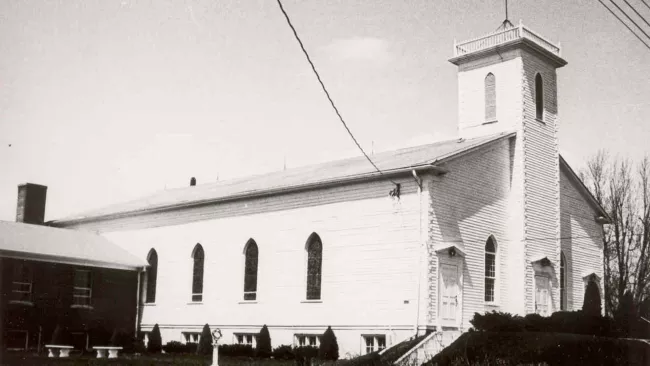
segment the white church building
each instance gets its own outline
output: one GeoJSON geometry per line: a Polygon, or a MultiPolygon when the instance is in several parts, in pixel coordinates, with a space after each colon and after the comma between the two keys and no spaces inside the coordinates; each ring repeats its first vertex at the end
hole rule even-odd
{"type": "Polygon", "coordinates": [[[452,63],[458,67],[458,139],[377,154],[371,157],[383,174],[378,174],[363,156],[250,177],[167,190],[145,198],[50,222],[52,226],[97,232],[123,248],[150,263],[141,277],[137,322],[144,333],[158,323],[164,341],[196,341],[204,323],[222,330],[224,343],[252,343],[263,324],[268,325],[273,345],[315,345],[328,325],[336,332],[342,357],[382,349],[418,333],[429,331],[456,333],[468,330],[474,312],[503,311],[522,315],[581,309],[586,281],[602,281],[602,226],[609,218],[559,153],[558,128],[557,69],[566,65],[559,47],[525,26],[506,23],[486,36],[455,44],[452,63]]]}

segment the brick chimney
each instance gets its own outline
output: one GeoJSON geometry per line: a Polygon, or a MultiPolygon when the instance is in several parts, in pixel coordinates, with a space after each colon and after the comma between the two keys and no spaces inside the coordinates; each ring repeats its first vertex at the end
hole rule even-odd
{"type": "Polygon", "coordinates": [[[44,219],[46,202],[47,186],[29,183],[18,185],[18,194],[16,214],[16,222],[20,222],[39,225],[44,223],[44,219]]]}

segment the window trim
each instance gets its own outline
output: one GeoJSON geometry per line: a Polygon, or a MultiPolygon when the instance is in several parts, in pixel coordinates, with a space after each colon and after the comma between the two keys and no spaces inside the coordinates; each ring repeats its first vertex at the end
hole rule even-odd
{"type": "Polygon", "coordinates": [[[250,345],[254,348],[256,347],[259,335],[259,333],[245,332],[236,332],[234,333],[233,334],[233,344],[244,345],[249,345],[249,343],[240,343],[238,340],[238,336],[246,337],[247,336],[251,336],[252,338],[250,345]]]}
{"type": "Polygon", "coordinates": [[[11,292],[9,303],[14,304],[30,305],[33,306],[33,289],[34,285],[33,274],[33,269],[30,264],[23,260],[19,260],[14,263],[14,266],[12,275],[11,288],[11,292]],[[20,281],[17,281],[16,274],[17,268],[19,268],[15,266],[19,266],[21,270],[27,269],[27,278],[19,278],[20,281]],[[17,285],[29,285],[29,291],[24,291],[18,290],[14,287],[17,285]],[[14,298],[16,293],[25,294],[29,294],[28,299],[18,299],[14,298]]]}
{"type": "Polygon", "coordinates": [[[257,303],[259,300],[259,246],[253,238],[250,238],[246,243],[244,247],[243,254],[243,266],[242,293],[240,303],[257,303]],[[255,261],[256,265],[254,276],[255,291],[246,291],[247,285],[247,275],[248,269],[247,265],[248,253],[249,248],[253,248],[253,245],[256,250],[256,257],[255,261]],[[251,298],[246,298],[247,295],[252,295],[251,298]]]}
{"type": "Polygon", "coordinates": [[[388,338],[386,334],[361,334],[361,354],[364,355],[374,352],[380,352],[383,350],[388,348],[388,338]],[[367,340],[369,338],[373,339],[372,351],[368,353],[368,349],[367,340]],[[380,349],[378,339],[383,338],[384,342],[384,347],[380,349]]]}
{"type": "Polygon", "coordinates": [[[182,331],[184,332],[181,332],[182,338],[185,344],[190,343],[199,343],[200,341],[201,332],[186,331],[182,331]],[[191,341],[192,336],[196,336],[196,341],[191,341]]]}
{"type": "Polygon", "coordinates": [[[320,347],[320,346],[322,339],[323,334],[309,333],[295,333],[294,336],[294,347],[305,347],[303,346],[312,347],[320,347]],[[307,342],[308,338],[306,337],[315,337],[315,344],[316,345],[306,344],[310,342],[307,342]],[[303,345],[299,344],[302,337],[304,341],[303,345]]]}
{"type": "Polygon", "coordinates": [[[322,302],[323,298],[323,251],[324,247],[322,239],[315,231],[308,238],[305,245],[304,274],[305,278],[304,297],[302,302],[313,303],[322,302]],[[316,242],[320,243],[320,258],[318,278],[318,297],[310,298],[310,253],[311,245],[316,242]]]}
{"type": "Polygon", "coordinates": [[[20,348],[6,347],[6,350],[11,351],[21,351],[28,350],[29,348],[29,330],[23,329],[7,329],[4,331],[8,334],[9,333],[21,333],[25,334],[25,346],[24,348],[20,348]]]}
{"type": "Polygon", "coordinates": [[[92,308],[93,286],[93,274],[90,269],[86,269],[77,268],[74,269],[73,288],[72,297],[73,295],[73,304],[70,306],[73,308],[92,308]],[[79,286],[75,286],[77,274],[81,272],[87,273],[88,287],[79,286]],[[87,295],[81,295],[75,294],[75,290],[83,290],[87,291],[87,295]],[[87,303],[76,303],[76,298],[87,299],[87,303]]]}
{"type": "Polygon", "coordinates": [[[489,306],[495,306],[499,305],[499,290],[498,292],[499,284],[499,248],[498,244],[494,235],[490,235],[486,241],[484,248],[484,274],[483,278],[484,290],[484,303],[489,306]],[[487,265],[487,254],[494,254],[494,264],[495,270],[494,277],[488,277],[485,272],[485,269],[487,265]],[[488,278],[493,280],[493,289],[494,293],[492,301],[485,300],[486,296],[487,288],[487,280],[488,278]],[[492,241],[494,248],[494,252],[487,252],[487,246],[490,241],[492,241]]]}
{"type": "Polygon", "coordinates": [[[535,114],[535,119],[541,122],[545,122],[544,115],[545,110],[544,87],[543,78],[541,73],[537,72],[535,76],[534,85],[534,94],[535,114]]]}
{"type": "Polygon", "coordinates": [[[497,102],[496,79],[495,75],[490,71],[484,78],[484,123],[492,123],[497,121],[497,102]],[[491,76],[492,85],[491,86],[493,90],[493,115],[488,115],[488,78],[491,76]]]}
{"type": "Polygon", "coordinates": [[[198,304],[203,302],[204,287],[205,269],[205,251],[200,243],[197,243],[192,251],[191,258],[192,259],[191,264],[192,268],[191,275],[191,292],[190,299],[192,304],[198,304]],[[202,255],[200,266],[200,277],[199,282],[197,286],[200,292],[195,292],[195,279],[197,276],[197,253],[202,255]]]}

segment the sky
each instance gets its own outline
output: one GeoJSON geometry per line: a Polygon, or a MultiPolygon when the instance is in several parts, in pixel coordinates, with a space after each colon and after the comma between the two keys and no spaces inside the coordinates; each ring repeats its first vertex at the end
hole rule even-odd
{"type": "MultiPolygon", "coordinates": [[[[331,108],[275,1],[263,0],[132,1],[128,0],[1,0],[0,5],[0,220],[15,220],[17,185],[26,182],[48,185],[47,221],[173,188],[188,186],[192,176],[201,184],[359,155],[356,147],[331,108]]],[[[369,153],[457,138],[457,68],[447,60],[452,57],[454,39],[461,41],[494,31],[505,18],[503,0],[460,1],[406,0],[283,0],[283,4],[335,102],[356,138],[369,153]]],[[[650,51],[596,0],[510,0],[509,20],[523,23],[553,42],[561,42],[562,54],[569,64],[558,70],[559,136],[561,152],[577,171],[599,148],[637,161],[650,150],[650,51]]],[[[628,1],[650,20],[650,11],[638,0],[628,1]]]]}

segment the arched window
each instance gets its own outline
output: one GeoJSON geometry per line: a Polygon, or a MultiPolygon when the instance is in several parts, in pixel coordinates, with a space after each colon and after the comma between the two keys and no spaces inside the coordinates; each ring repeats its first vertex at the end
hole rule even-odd
{"type": "Polygon", "coordinates": [[[564,252],[561,252],[560,269],[560,306],[561,310],[567,310],[567,267],[566,260],[564,252]]]}
{"type": "Polygon", "coordinates": [[[486,302],[495,302],[495,294],[496,272],[496,258],[497,250],[495,240],[493,236],[490,236],[487,241],[485,247],[485,295],[484,297],[486,302]]]}
{"type": "Polygon", "coordinates": [[[252,238],[247,243],[244,250],[245,260],[244,294],[244,300],[256,300],[258,268],[258,247],[256,243],[252,238]]]}
{"type": "Polygon", "coordinates": [[[496,90],[495,77],[492,73],[488,73],[486,77],[484,82],[485,92],[485,121],[492,121],[496,120],[496,90]]]}
{"type": "Polygon", "coordinates": [[[542,76],[538,73],[535,78],[535,94],[536,114],[536,118],[542,122],[544,118],[544,106],[543,83],[542,76]]]}
{"type": "Polygon", "coordinates": [[[314,232],[309,238],[306,246],[307,256],[307,283],[306,300],[321,300],[321,286],[322,264],[322,243],[320,237],[314,232]]]}
{"type": "Polygon", "coordinates": [[[146,271],[146,278],[145,282],[146,284],[145,303],[155,303],[156,293],[157,274],[158,264],[158,257],[155,249],[151,249],[147,257],[147,259],[149,266],[146,271]]]}
{"type": "Polygon", "coordinates": [[[193,265],[192,288],[192,302],[202,302],[203,286],[204,264],[204,251],[201,245],[197,244],[194,249],[192,253],[193,265]]]}

